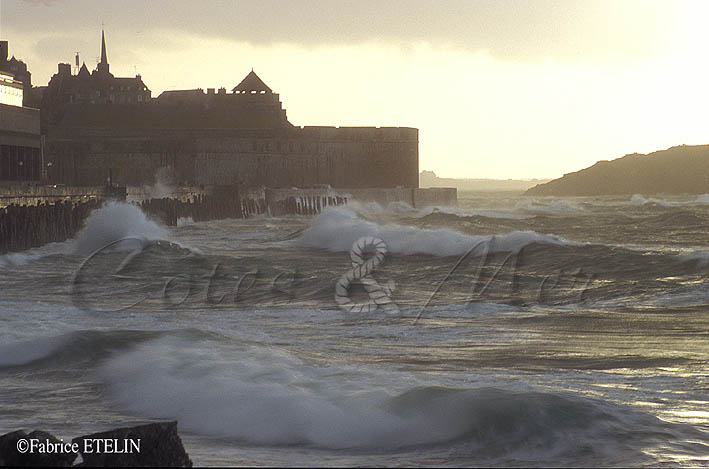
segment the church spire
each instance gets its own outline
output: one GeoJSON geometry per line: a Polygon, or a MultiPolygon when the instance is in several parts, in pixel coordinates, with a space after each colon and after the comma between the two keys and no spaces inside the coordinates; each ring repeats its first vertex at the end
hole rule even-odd
{"type": "Polygon", "coordinates": [[[104,30],[102,29],[101,57],[101,58],[97,68],[98,72],[103,74],[110,75],[109,66],[107,59],[106,47],[104,30]]]}
{"type": "Polygon", "coordinates": [[[102,37],[101,54],[101,58],[100,63],[108,65],[107,58],[106,48],[104,31],[102,28],[102,37]]]}

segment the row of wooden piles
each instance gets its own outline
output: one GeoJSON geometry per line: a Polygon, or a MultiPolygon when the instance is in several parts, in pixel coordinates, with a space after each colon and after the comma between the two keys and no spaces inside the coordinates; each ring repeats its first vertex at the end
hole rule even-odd
{"type": "Polygon", "coordinates": [[[347,203],[347,198],[339,196],[302,196],[296,197],[292,196],[285,199],[274,202],[272,207],[268,207],[273,215],[295,214],[302,215],[313,215],[321,213],[325,207],[330,206],[342,205],[347,203]]]}
{"type": "Polygon", "coordinates": [[[241,199],[237,196],[199,195],[184,201],[167,198],[146,200],[138,204],[144,212],[158,219],[164,224],[170,226],[176,226],[179,219],[191,219],[196,222],[229,218],[247,218],[255,214],[265,213],[266,209],[265,203],[261,200],[241,199]]]}
{"type": "MultiPolygon", "coordinates": [[[[212,195],[197,195],[185,201],[167,198],[147,200],[136,204],[147,214],[170,226],[176,226],[179,219],[191,219],[195,222],[229,218],[248,218],[254,215],[268,212],[275,216],[286,214],[311,215],[318,214],[327,206],[342,205],[347,203],[347,198],[339,196],[328,197],[320,196],[293,196],[272,203],[272,207],[267,207],[263,199],[240,198],[237,191],[219,193],[212,195]]],[[[41,246],[51,242],[60,242],[73,237],[80,229],[92,210],[99,207],[101,202],[95,199],[84,202],[76,202],[63,201],[49,204],[44,202],[37,205],[10,205],[0,210],[0,253],[15,252],[41,246]]]]}
{"type": "Polygon", "coordinates": [[[272,206],[268,207],[263,199],[239,198],[237,193],[233,195],[204,195],[196,196],[186,201],[168,198],[147,200],[138,204],[144,212],[158,219],[164,224],[170,226],[176,226],[179,219],[191,219],[195,222],[229,218],[248,218],[254,215],[268,213],[275,216],[287,214],[310,215],[318,214],[327,206],[347,204],[347,198],[338,196],[334,197],[307,196],[297,197],[289,197],[280,201],[272,202],[272,206]]]}
{"type": "Polygon", "coordinates": [[[38,247],[51,242],[61,242],[73,237],[82,226],[84,221],[92,211],[100,205],[96,198],[85,202],[78,202],[62,201],[51,203],[42,202],[36,205],[20,205],[12,204],[4,208],[0,208],[0,253],[15,252],[38,247]]]}

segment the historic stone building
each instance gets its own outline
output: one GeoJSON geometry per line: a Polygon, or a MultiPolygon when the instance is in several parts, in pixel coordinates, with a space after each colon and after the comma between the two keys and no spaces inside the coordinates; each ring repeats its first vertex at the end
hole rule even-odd
{"type": "Polygon", "coordinates": [[[71,75],[71,64],[63,63],[58,64],[58,72],[50,79],[47,89],[43,92],[41,107],[43,111],[42,116],[44,121],[51,122],[61,119],[61,112],[67,104],[138,104],[151,102],[151,91],[145,86],[140,75],[126,78],[114,76],[110,71],[106,49],[105,36],[102,31],[101,57],[96,69],[91,73],[84,62],[77,75],[71,75]]]}
{"type": "Polygon", "coordinates": [[[43,131],[46,135],[46,153],[52,181],[76,185],[92,185],[104,183],[110,169],[115,182],[122,185],[153,184],[157,171],[170,173],[176,182],[206,185],[229,185],[281,187],[323,185],[343,188],[372,187],[418,187],[418,130],[413,128],[337,127],[296,127],[289,122],[279,97],[252,71],[229,93],[224,89],[166,91],[154,100],[140,78],[130,79],[115,78],[109,72],[103,36],[101,62],[91,75],[84,66],[77,76],[72,76],[69,66],[60,64],[58,74],[52,77],[42,105],[43,131]]]}

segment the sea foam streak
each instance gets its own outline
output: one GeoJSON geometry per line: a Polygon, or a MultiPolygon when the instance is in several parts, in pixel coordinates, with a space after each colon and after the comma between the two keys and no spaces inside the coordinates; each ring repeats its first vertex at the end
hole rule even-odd
{"type": "Polygon", "coordinates": [[[407,255],[418,254],[426,254],[438,256],[452,256],[464,254],[477,245],[477,252],[483,252],[485,244],[491,252],[515,252],[532,243],[542,243],[558,245],[577,245],[554,235],[542,235],[529,231],[516,231],[501,235],[479,236],[467,235],[447,228],[432,230],[392,224],[382,225],[361,219],[354,211],[343,207],[327,207],[318,217],[310,227],[306,229],[296,241],[297,246],[325,249],[336,252],[349,251],[356,240],[364,236],[375,236],[384,240],[390,252],[407,255]]]}

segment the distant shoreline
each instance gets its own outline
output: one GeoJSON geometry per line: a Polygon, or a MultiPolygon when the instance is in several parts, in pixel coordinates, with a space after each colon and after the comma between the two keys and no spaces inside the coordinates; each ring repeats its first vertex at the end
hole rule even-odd
{"type": "Polygon", "coordinates": [[[547,183],[553,179],[511,179],[461,178],[440,178],[434,172],[424,170],[419,175],[419,183],[421,188],[453,187],[460,191],[473,192],[489,192],[493,191],[508,192],[522,192],[540,184],[547,183]]]}

